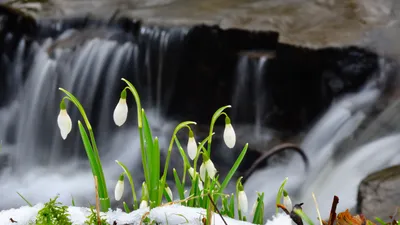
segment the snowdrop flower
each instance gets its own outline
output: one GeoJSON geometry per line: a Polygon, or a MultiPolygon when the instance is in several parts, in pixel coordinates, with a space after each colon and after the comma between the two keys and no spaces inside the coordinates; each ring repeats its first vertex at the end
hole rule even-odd
{"type": "Polygon", "coordinates": [[[240,182],[239,184],[238,191],[238,204],[239,208],[242,213],[246,214],[248,210],[248,201],[246,193],[245,194],[243,186],[240,182]]]}
{"type": "Polygon", "coordinates": [[[191,129],[189,132],[189,137],[188,141],[187,148],[188,155],[191,160],[194,160],[195,156],[196,158],[197,152],[197,144],[195,140],[194,135],[191,129]]]}
{"type": "Polygon", "coordinates": [[[167,185],[166,184],[165,190],[172,202],[173,198],[173,195],[171,190],[169,186],[167,185]]]}
{"type": "Polygon", "coordinates": [[[140,204],[139,209],[144,209],[148,207],[148,203],[147,200],[142,200],[140,204]]]}
{"type": "MultiPolygon", "coordinates": [[[[193,167],[190,167],[188,170],[189,173],[192,179],[194,179],[194,176],[198,174],[196,171],[195,172],[193,167]]],[[[202,191],[204,187],[203,188],[203,184],[201,180],[198,180],[198,187],[200,191],[202,191]]]]}
{"type": "Polygon", "coordinates": [[[235,132],[231,124],[230,118],[227,115],[225,118],[225,127],[223,137],[224,141],[228,148],[233,148],[235,145],[236,141],[236,137],[235,132]]]}
{"type": "Polygon", "coordinates": [[[66,108],[64,100],[62,100],[60,104],[60,111],[57,119],[58,127],[59,127],[62,138],[65,140],[72,129],[72,123],[71,119],[66,110],[66,108]]]}
{"type": "Polygon", "coordinates": [[[196,172],[195,172],[193,167],[190,167],[188,170],[189,173],[192,179],[194,178],[195,173],[198,173],[196,172]]]}
{"type": "Polygon", "coordinates": [[[121,174],[117,183],[115,187],[115,193],[114,191],[116,201],[119,201],[121,198],[123,194],[124,190],[124,176],[125,175],[121,174]]]}
{"type": "Polygon", "coordinates": [[[124,89],[121,93],[121,95],[118,103],[114,111],[113,116],[114,121],[117,126],[121,126],[126,122],[128,111],[128,107],[126,101],[126,90],[124,89]]]}
{"type": "Polygon", "coordinates": [[[289,212],[291,212],[293,208],[291,199],[290,198],[286,190],[284,190],[283,193],[283,204],[289,212]]]}
{"type": "Polygon", "coordinates": [[[213,163],[206,154],[203,153],[203,162],[200,167],[200,177],[204,182],[205,180],[205,176],[207,171],[208,176],[212,179],[214,178],[217,172],[217,171],[213,163]]]}

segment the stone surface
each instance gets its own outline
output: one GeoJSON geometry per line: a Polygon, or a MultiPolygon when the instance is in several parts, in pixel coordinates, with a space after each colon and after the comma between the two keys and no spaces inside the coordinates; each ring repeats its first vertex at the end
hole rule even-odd
{"type": "Polygon", "coordinates": [[[361,183],[359,187],[358,197],[357,204],[357,213],[362,213],[368,218],[372,218],[379,217],[385,220],[389,219],[389,216],[393,216],[397,209],[398,210],[400,199],[400,164],[371,174],[364,179],[361,183]]]}
{"type": "Polygon", "coordinates": [[[169,0],[99,0],[94,2],[86,0],[50,0],[48,4],[44,5],[39,17],[68,17],[77,15],[88,14],[110,18],[117,9],[119,9],[118,15],[144,19],[146,23],[190,25],[199,24],[219,25],[224,28],[243,28],[253,30],[271,30],[281,33],[280,42],[306,46],[319,47],[329,45],[340,45],[359,44],[360,40],[364,38],[366,33],[377,28],[393,24],[398,18],[399,4],[397,0],[292,0],[285,1],[277,0],[252,0],[248,1],[236,0],[217,0],[195,1],[169,0]]]}

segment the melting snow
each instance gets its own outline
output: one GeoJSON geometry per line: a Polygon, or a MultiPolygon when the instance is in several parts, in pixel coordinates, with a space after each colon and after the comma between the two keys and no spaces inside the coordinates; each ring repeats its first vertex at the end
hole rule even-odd
{"type": "MultiPolygon", "coordinates": [[[[179,205],[169,205],[152,209],[150,212],[146,209],[137,210],[130,213],[126,213],[119,209],[102,214],[102,217],[107,219],[108,223],[113,224],[115,220],[118,225],[126,224],[133,225],[139,224],[143,216],[147,216],[151,220],[161,224],[175,225],[184,224],[202,225],[202,218],[206,216],[206,211],[201,208],[192,208],[179,205]]],[[[23,225],[35,220],[35,218],[38,212],[43,206],[43,204],[38,204],[33,207],[25,206],[15,209],[0,211],[0,224],[5,225],[14,225],[18,224],[23,225]],[[11,222],[11,218],[18,223],[11,222]]],[[[86,218],[91,213],[89,208],[70,206],[69,208],[70,218],[74,225],[83,225],[86,218]]],[[[267,221],[266,225],[293,225],[292,220],[285,214],[280,214],[267,221]]],[[[224,218],[228,225],[250,225],[253,223],[240,221],[231,218],[225,217],[224,218]]],[[[218,214],[214,214],[213,219],[213,225],[223,225],[225,224],[218,214]]]]}

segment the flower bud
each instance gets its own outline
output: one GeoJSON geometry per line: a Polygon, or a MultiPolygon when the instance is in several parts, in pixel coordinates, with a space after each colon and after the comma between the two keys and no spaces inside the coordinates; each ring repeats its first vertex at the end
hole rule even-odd
{"type": "Polygon", "coordinates": [[[66,107],[63,99],[60,104],[60,111],[57,120],[58,125],[62,138],[65,140],[72,129],[72,123],[71,119],[66,110],[66,107]]]}
{"type": "Polygon", "coordinates": [[[124,89],[121,93],[121,95],[118,103],[114,111],[113,116],[114,121],[117,126],[121,126],[126,122],[128,113],[128,107],[126,101],[126,90],[124,89]]]}
{"type": "Polygon", "coordinates": [[[233,148],[235,146],[236,140],[236,135],[234,130],[231,124],[230,118],[227,115],[225,118],[225,127],[224,131],[223,136],[224,141],[228,148],[233,148]]]}
{"type": "Polygon", "coordinates": [[[191,160],[194,160],[197,155],[197,144],[195,140],[194,135],[191,129],[189,132],[189,137],[188,141],[187,148],[188,155],[191,160]]]}
{"type": "Polygon", "coordinates": [[[123,194],[124,190],[124,176],[125,175],[121,174],[117,183],[115,187],[115,197],[116,201],[119,201],[121,198],[123,194]]]}

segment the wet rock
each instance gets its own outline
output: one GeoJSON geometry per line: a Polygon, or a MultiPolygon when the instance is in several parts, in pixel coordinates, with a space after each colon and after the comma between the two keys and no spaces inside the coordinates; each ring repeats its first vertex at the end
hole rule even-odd
{"type": "Polygon", "coordinates": [[[181,67],[177,75],[174,93],[167,111],[168,116],[181,119],[183,115],[186,119],[190,118],[200,123],[208,124],[214,112],[220,107],[230,104],[235,81],[234,76],[240,51],[259,50],[274,51],[278,42],[278,34],[275,32],[253,32],[244,30],[234,29],[224,30],[216,26],[211,26],[199,25],[190,29],[185,38],[182,57],[179,63],[181,67]]]}
{"type": "Polygon", "coordinates": [[[359,187],[358,197],[357,202],[357,213],[362,213],[367,218],[372,218],[379,217],[386,220],[396,212],[398,205],[400,201],[400,165],[381,170],[367,176],[361,183],[359,187]]]}
{"type": "Polygon", "coordinates": [[[387,103],[389,97],[384,95],[383,99],[379,100],[374,109],[370,112],[365,122],[361,124],[361,125],[351,137],[347,139],[340,145],[338,154],[335,155],[336,160],[340,160],[344,157],[346,157],[346,152],[368,143],[376,140],[385,136],[400,132],[400,99],[393,100],[387,103]]]}
{"type": "Polygon", "coordinates": [[[346,93],[356,91],[370,78],[378,71],[378,57],[375,53],[358,47],[326,48],[317,50],[279,43],[277,43],[278,34],[271,32],[255,32],[240,30],[224,30],[214,26],[194,26],[186,36],[180,70],[177,77],[172,101],[167,110],[167,115],[178,120],[187,119],[192,119],[200,123],[207,124],[215,110],[224,105],[233,105],[233,110],[240,110],[239,114],[234,116],[233,121],[237,123],[256,123],[257,107],[262,106],[262,114],[258,121],[263,126],[267,126],[283,132],[296,132],[306,127],[312,122],[331,104],[332,100],[346,93]],[[265,65],[266,69],[260,75],[262,79],[258,80],[250,74],[242,74],[242,76],[248,76],[243,93],[237,93],[236,87],[244,85],[240,77],[235,77],[240,59],[245,54],[252,58],[261,58],[266,55],[259,52],[272,52],[273,56],[266,60],[265,65]],[[260,91],[265,92],[265,98],[259,99],[260,91]],[[238,103],[233,95],[243,100],[238,103]],[[253,91],[258,88],[258,92],[253,91]]]}

